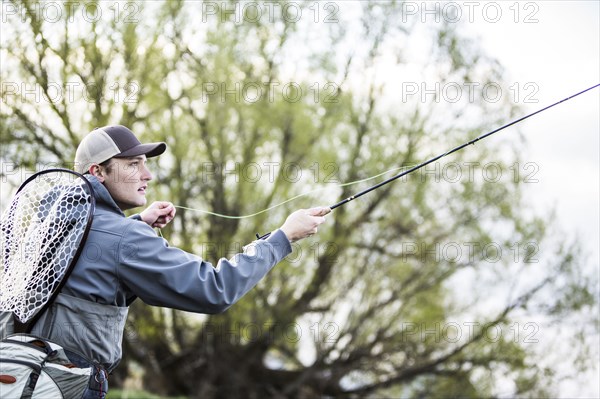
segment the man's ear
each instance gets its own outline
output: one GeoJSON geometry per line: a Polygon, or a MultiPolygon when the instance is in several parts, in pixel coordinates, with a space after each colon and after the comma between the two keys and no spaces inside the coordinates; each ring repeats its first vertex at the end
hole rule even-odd
{"type": "Polygon", "coordinates": [[[89,167],[88,172],[93,176],[97,177],[100,182],[103,183],[105,179],[105,172],[101,166],[97,164],[93,164],[89,167]]]}

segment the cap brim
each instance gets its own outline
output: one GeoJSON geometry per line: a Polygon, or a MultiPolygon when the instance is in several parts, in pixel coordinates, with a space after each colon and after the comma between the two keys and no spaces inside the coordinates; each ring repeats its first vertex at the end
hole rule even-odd
{"type": "Polygon", "coordinates": [[[117,158],[131,157],[135,156],[144,155],[148,158],[154,157],[160,155],[165,152],[166,148],[166,144],[162,142],[158,143],[151,143],[141,144],[134,147],[115,156],[117,158]]]}

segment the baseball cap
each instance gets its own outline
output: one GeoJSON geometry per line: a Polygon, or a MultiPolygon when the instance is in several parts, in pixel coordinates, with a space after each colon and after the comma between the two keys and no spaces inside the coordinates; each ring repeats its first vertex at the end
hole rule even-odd
{"type": "Polygon", "coordinates": [[[166,149],[166,144],[162,142],[142,144],[130,129],[121,125],[113,125],[95,129],[86,135],[81,142],[76,150],[75,163],[75,171],[83,174],[87,172],[89,168],[92,164],[99,164],[111,158],[115,157],[119,158],[146,155],[147,158],[155,157],[163,153],[166,149]]]}

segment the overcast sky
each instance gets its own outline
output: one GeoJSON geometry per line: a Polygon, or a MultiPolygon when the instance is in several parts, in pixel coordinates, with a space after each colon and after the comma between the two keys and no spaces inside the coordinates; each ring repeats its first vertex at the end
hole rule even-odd
{"type": "MultiPolygon", "coordinates": [[[[508,82],[519,82],[521,86],[530,82],[539,90],[534,95],[538,103],[521,103],[526,111],[534,111],[600,82],[600,1],[540,1],[518,3],[520,12],[519,21],[515,23],[515,2],[500,3],[504,18],[493,24],[480,17],[467,27],[480,37],[483,49],[497,58],[506,69],[508,82]],[[537,21],[523,22],[526,17],[537,21]]],[[[530,200],[541,208],[556,207],[559,223],[569,234],[578,234],[585,250],[590,254],[587,266],[598,277],[600,261],[600,201],[599,197],[600,187],[600,87],[557,106],[522,123],[520,128],[530,143],[524,151],[526,162],[535,162],[539,167],[538,182],[527,187],[530,200]]],[[[576,381],[561,382],[561,397],[600,397],[600,378],[597,369],[576,381]]],[[[590,355],[598,353],[597,347],[590,355]]],[[[523,94],[532,94],[530,90],[523,94]]]]}
{"type": "MultiPolygon", "coordinates": [[[[532,3],[521,2],[521,19],[530,14],[539,22],[529,23],[516,23],[512,20],[513,12],[507,2],[501,9],[511,17],[494,24],[481,19],[468,26],[480,36],[485,50],[495,56],[506,68],[509,82],[519,82],[522,87],[531,81],[538,90],[533,96],[539,103],[521,103],[527,110],[532,111],[559,100],[600,82],[600,1],[544,1],[532,3]],[[525,8],[524,4],[536,4],[536,8],[531,7],[525,8]]],[[[533,200],[543,206],[556,205],[561,223],[573,231],[577,231],[589,244],[589,250],[593,252],[596,266],[600,263],[598,259],[599,233],[599,189],[600,183],[599,160],[599,109],[600,87],[566,103],[560,105],[523,123],[520,127],[529,141],[525,152],[527,160],[535,162],[539,165],[539,183],[530,189],[533,200]]],[[[529,90],[523,90],[523,94],[533,94],[533,86],[529,86],[529,90]]]]}

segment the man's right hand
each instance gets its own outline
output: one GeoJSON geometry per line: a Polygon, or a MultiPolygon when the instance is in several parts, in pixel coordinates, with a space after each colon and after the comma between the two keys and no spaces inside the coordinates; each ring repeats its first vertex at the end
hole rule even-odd
{"type": "Polygon", "coordinates": [[[285,234],[290,242],[294,242],[317,233],[317,226],[326,221],[324,216],[331,212],[331,209],[327,207],[318,207],[316,208],[298,210],[289,215],[285,222],[280,228],[285,234]]]}

